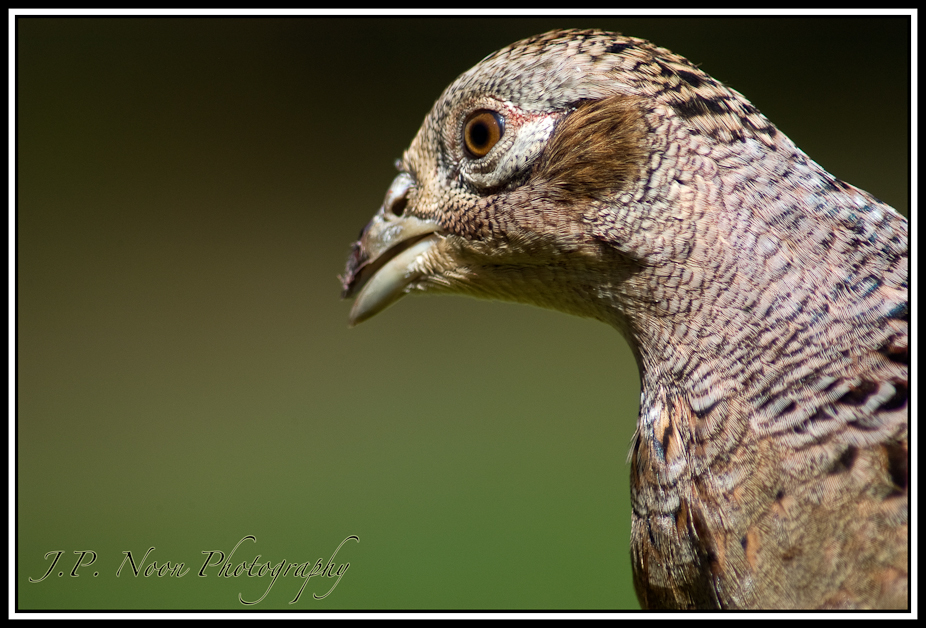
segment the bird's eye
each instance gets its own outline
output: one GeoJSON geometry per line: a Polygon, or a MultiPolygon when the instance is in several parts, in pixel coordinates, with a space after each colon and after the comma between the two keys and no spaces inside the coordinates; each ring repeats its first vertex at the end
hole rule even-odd
{"type": "Polygon", "coordinates": [[[498,142],[504,133],[504,118],[496,112],[488,110],[478,110],[469,115],[464,125],[463,132],[464,145],[468,156],[478,159],[484,157],[498,142]]]}

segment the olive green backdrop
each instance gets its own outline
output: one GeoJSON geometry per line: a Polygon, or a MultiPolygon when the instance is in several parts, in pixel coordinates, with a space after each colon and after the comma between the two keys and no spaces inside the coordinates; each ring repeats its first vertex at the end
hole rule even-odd
{"type": "Polygon", "coordinates": [[[378,207],[394,174],[393,166],[443,87],[487,54],[516,40],[556,27],[600,27],[654,40],[740,91],[823,167],[906,212],[908,207],[909,19],[641,19],[568,17],[560,19],[221,19],[21,18],[17,20],[17,603],[21,609],[238,609],[310,611],[340,609],[638,609],[631,582],[627,451],[637,412],[640,378],[619,333],[596,323],[534,308],[451,297],[408,298],[356,329],[347,329],[348,303],[339,300],[339,278],[352,240],[378,207]],[[335,579],[311,578],[298,602],[290,604],[304,581],[282,576],[259,605],[241,605],[264,594],[271,577],[196,576],[209,550],[230,550],[248,534],[231,562],[324,562],[349,534],[335,561],[351,563],[334,592],[318,601],[335,579]],[[183,562],[190,571],[183,578],[116,574],[127,550],[137,561],[153,546],[146,565],[183,562]],[[78,551],[97,551],[97,562],[70,575],[78,551]],[[44,555],[64,551],[51,576],[36,584],[50,564],[44,555]]]}

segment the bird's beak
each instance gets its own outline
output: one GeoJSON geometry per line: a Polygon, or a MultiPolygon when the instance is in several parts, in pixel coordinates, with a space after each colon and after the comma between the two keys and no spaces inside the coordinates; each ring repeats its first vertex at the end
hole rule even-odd
{"type": "Polygon", "coordinates": [[[353,244],[342,281],[343,286],[342,298],[357,296],[349,316],[349,325],[354,326],[375,315],[403,296],[410,284],[420,278],[424,272],[416,261],[439,240],[437,233],[441,228],[436,222],[421,219],[406,213],[400,216],[394,215],[394,209],[404,197],[410,184],[404,178],[408,175],[399,175],[392,185],[383,205],[361,233],[359,240],[353,244]]]}

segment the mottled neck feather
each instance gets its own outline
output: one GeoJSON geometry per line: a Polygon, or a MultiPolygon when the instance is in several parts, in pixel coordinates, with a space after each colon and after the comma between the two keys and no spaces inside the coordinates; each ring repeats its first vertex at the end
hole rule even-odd
{"type": "MultiPolygon", "coordinates": [[[[662,157],[645,178],[646,184],[625,195],[632,209],[617,217],[600,211],[598,235],[638,262],[633,273],[618,263],[612,292],[603,296],[615,313],[614,324],[625,333],[637,352],[645,384],[653,388],[684,391],[696,411],[705,411],[736,395],[753,409],[796,409],[802,401],[782,394],[790,389],[813,392],[815,383],[826,386],[845,372],[859,372],[861,381],[905,380],[907,297],[907,224],[894,210],[862,191],[833,178],[779,133],[774,151],[751,139],[731,145],[705,142],[703,136],[689,134],[674,157],[662,157]],[[653,186],[670,204],[649,200],[653,186]],[[722,373],[714,372],[718,363],[726,365],[722,373]],[[735,172],[726,169],[735,161],[735,172]]],[[[847,392],[853,384],[844,381],[839,389],[847,392]]]]}

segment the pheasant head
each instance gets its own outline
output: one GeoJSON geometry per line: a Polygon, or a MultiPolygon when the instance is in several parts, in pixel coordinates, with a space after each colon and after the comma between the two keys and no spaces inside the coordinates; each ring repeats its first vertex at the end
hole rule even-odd
{"type": "MultiPolygon", "coordinates": [[[[825,510],[801,493],[788,524],[777,524],[785,497],[835,482],[832,471],[865,459],[884,491],[905,488],[907,369],[907,223],[891,207],[831,175],[809,158],[742,97],[679,56],[643,40],[600,31],[567,30],[531,37],[494,53],[454,81],[438,99],[402,159],[383,205],[353,246],[343,281],[344,297],[356,296],[349,322],[359,324],[411,292],[451,293],[522,302],[600,320],[622,331],[636,355],[644,388],[633,455],[634,567],[641,599],[650,606],[826,606],[843,586],[847,605],[893,605],[893,593],[869,594],[877,579],[906,582],[899,551],[826,545],[833,533],[852,538],[856,518],[845,510],[867,489],[851,480],[828,508],[846,518],[845,527],[829,531],[825,510]],[[822,565],[810,557],[821,552],[831,556],[867,555],[865,583],[848,586],[838,564],[822,565]],[[804,538],[803,560],[769,549],[773,525],[786,539],[804,538]]],[[[886,527],[895,549],[899,527],[886,527]]]]}

